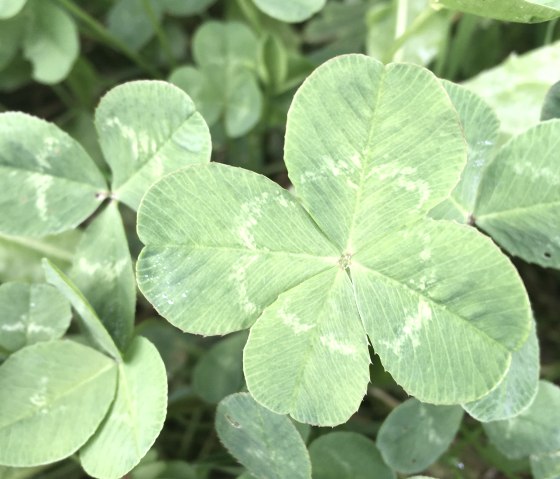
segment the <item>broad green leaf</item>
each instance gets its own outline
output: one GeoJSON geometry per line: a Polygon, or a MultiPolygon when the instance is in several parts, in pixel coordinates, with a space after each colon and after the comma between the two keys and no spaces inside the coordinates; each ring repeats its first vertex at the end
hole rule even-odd
{"type": "MultiPolygon", "coordinates": [[[[117,0],[112,6],[107,15],[107,24],[109,32],[133,51],[139,50],[148,43],[155,33],[155,29],[161,20],[163,11],[164,1],[160,0],[117,0]]],[[[184,0],[183,3],[189,3],[189,0],[184,0]]]]}
{"type": "Polygon", "coordinates": [[[112,171],[112,196],[134,209],[137,208],[143,195],[150,185],[166,174],[186,166],[209,161],[211,144],[209,132],[206,124],[190,98],[178,88],[166,83],[157,81],[135,81],[116,87],[103,97],[96,112],[95,122],[104,155],[112,171]]]}
{"type": "Polygon", "coordinates": [[[200,68],[195,74],[192,69],[182,73],[181,85],[188,93],[191,89],[195,98],[202,106],[210,121],[219,116],[224,116],[226,132],[232,138],[244,135],[255,126],[261,116],[262,102],[261,94],[257,81],[258,40],[254,33],[244,24],[237,22],[224,23],[213,21],[204,23],[196,32],[193,39],[193,56],[200,68]]]}
{"type": "Polygon", "coordinates": [[[54,288],[45,284],[5,283],[0,286],[0,351],[14,352],[24,347],[38,342],[61,338],[70,325],[71,315],[70,306],[64,297],[54,288]]]}
{"type": "Polygon", "coordinates": [[[26,26],[23,48],[24,55],[33,65],[33,78],[40,83],[55,84],[67,77],[79,53],[79,45],[78,30],[71,16],[55,3],[49,0],[32,0],[30,12],[31,16],[26,26]]]}
{"type": "Polygon", "coordinates": [[[43,267],[47,281],[58,289],[72,305],[81,319],[81,324],[84,330],[95,345],[115,359],[119,359],[121,355],[112,338],[92,307],[84,296],[70,279],[48,260],[43,258],[43,267]]]}
{"type": "Polygon", "coordinates": [[[439,6],[444,6],[451,9],[473,14],[505,21],[527,23],[533,23],[544,22],[555,18],[560,17],[560,0],[509,0],[505,2],[502,0],[433,0],[434,5],[439,6]]]}
{"type": "Polygon", "coordinates": [[[280,295],[277,301],[266,309],[253,327],[244,354],[244,368],[248,389],[255,399],[269,409],[280,414],[289,414],[298,421],[314,424],[333,426],[345,422],[358,408],[365,394],[369,380],[369,355],[367,338],[356,308],[351,283],[346,271],[333,268],[319,274],[280,295]]]}
{"type": "Polygon", "coordinates": [[[384,65],[363,55],[337,57],[314,72],[299,90],[289,111],[285,155],[295,192],[315,222],[289,194],[258,175],[222,165],[198,165],[164,178],[148,191],[139,212],[139,237],[146,246],[139,258],[138,273],[141,290],[162,315],[185,331],[203,334],[221,334],[249,327],[257,321],[249,336],[244,365],[249,389],[265,406],[307,422],[332,425],[344,421],[358,407],[358,390],[365,390],[359,337],[365,329],[384,366],[409,393],[426,402],[454,405],[478,399],[496,387],[508,371],[513,353],[521,347],[531,330],[531,316],[527,295],[515,270],[497,246],[471,227],[425,218],[431,208],[449,196],[466,164],[467,148],[457,113],[440,82],[424,69],[410,65],[384,65]],[[316,388],[349,383],[348,394],[338,388],[316,396],[316,388]],[[348,295],[349,284],[340,270],[347,270],[356,294],[348,295]],[[283,306],[294,308],[286,321],[283,306]],[[287,389],[272,393],[278,381],[287,389]],[[287,349],[280,352],[278,336],[287,349]],[[357,308],[362,325],[355,321],[357,308]]]}
{"type": "MultiPolygon", "coordinates": [[[[23,32],[24,20],[24,15],[17,15],[19,16],[5,20],[0,20],[0,70],[4,69],[15,57],[20,47],[23,32]]],[[[0,17],[1,19],[1,9],[0,11],[0,17]]]]}
{"type": "Polygon", "coordinates": [[[552,120],[542,123],[509,141],[498,153],[494,160],[485,169],[475,210],[475,222],[512,255],[521,257],[526,261],[546,267],[560,268],[560,224],[557,220],[560,216],[560,164],[558,160],[558,148],[560,133],[560,120],[552,120]]]}
{"type": "Polygon", "coordinates": [[[528,408],[537,394],[540,365],[539,346],[534,323],[529,336],[522,347],[512,355],[512,361],[507,374],[498,387],[482,398],[474,402],[464,404],[463,408],[473,417],[482,422],[486,422],[513,418],[528,408]]]}
{"type": "Polygon", "coordinates": [[[189,16],[201,14],[217,1],[215,0],[160,0],[166,12],[172,15],[181,16],[189,16]]]}
{"type": "Polygon", "coordinates": [[[116,202],[111,202],[87,227],[75,253],[73,266],[70,275],[76,286],[84,295],[120,349],[124,350],[131,336],[134,322],[136,299],[136,286],[131,259],[126,236],[121,217],[116,202]]]}
{"type": "Polygon", "coordinates": [[[191,66],[183,66],[174,70],[170,76],[169,81],[185,91],[193,100],[197,108],[209,126],[213,125],[217,122],[223,111],[222,93],[213,82],[208,80],[203,72],[191,66]]]}
{"type": "Polygon", "coordinates": [[[137,267],[138,284],[145,296],[167,320],[184,331],[205,335],[224,334],[250,327],[266,307],[272,303],[280,293],[295,286],[310,277],[335,265],[338,258],[335,248],[322,236],[304,210],[291,194],[263,176],[233,167],[214,163],[192,167],[162,179],[148,191],[139,210],[138,231],[141,240],[146,246],[140,255],[137,267]],[[208,196],[208,190],[217,193],[208,196]]]}
{"type": "Polygon", "coordinates": [[[492,443],[496,446],[498,450],[506,456],[513,459],[525,457],[535,454],[553,453],[560,450],[560,417],[557,413],[560,409],[560,387],[545,381],[540,381],[537,395],[530,407],[516,417],[508,420],[484,423],[483,426],[492,443]]]}
{"type": "Polygon", "coordinates": [[[132,343],[119,366],[119,381],[115,399],[107,416],[101,426],[90,440],[80,451],[80,461],[85,471],[94,477],[119,479],[125,475],[136,466],[152,446],[162,429],[167,409],[167,378],[164,364],[157,350],[147,339],[138,337],[132,343]]]}
{"type": "Polygon", "coordinates": [[[476,199],[484,168],[493,159],[499,135],[499,122],[494,112],[484,101],[475,94],[463,87],[447,81],[441,81],[459,115],[468,146],[467,164],[462,174],[461,179],[448,199],[438,205],[430,212],[430,216],[436,219],[443,219],[454,220],[461,223],[468,223],[472,221],[472,215],[474,211],[476,199]]]}
{"type": "Polygon", "coordinates": [[[534,455],[530,456],[531,469],[534,479],[560,479],[560,450],[555,452],[546,454],[534,455]]]}
{"type": "Polygon", "coordinates": [[[440,82],[427,70],[412,65],[398,64],[384,65],[370,58],[359,55],[349,55],[336,58],[324,64],[312,73],[297,92],[289,112],[286,135],[285,158],[291,180],[302,202],[319,226],[342,252],[352,254],[371,242],[416,220],[445,198],[455,185],[466,162],[466,146],[456,113],[440,82]]]}
{"type": "Polygon", "coordinates": [[[407,392],[425,402],[436,404],[457,404],[479,399],[501,382],[510,367],[513,352],[520,348],[530,332],[531,318],[529,303],[521,283],[513,266],[491,240],[470,227],[446,221],[422,221],[384,239],[379,240],[355,254],[350,267],[359,311],[373,346],[384,366],[407,392]]]}
{"type": "Polygon", "coordinates": [[[254,1],[258,8],[268,15],[276,19],[286,22],[292,23],[301,22],[307,19],[319,11],[325,6],[326,0],[285,0],[281,2],[274,0],[254,0],[254,1]]]}
{"type": "Polygon", "coordinates": [[[374,442],[359,434],[351,432],[334,432],[321,436],[312,443],[309,450],[312,466],[312,479],[393,479],[397,476],[384,462],[382,457],[374,442]]]}
{"type": "Polygon", "coordinates": [[[240,67],[255,69],[258,53],[258,40],[254,33],[245,24],[238,22],[229,22],[207,21],[195,33],[192,46],[194,59],[201,68],[215,68],[222,71],[227,70],[231,71],[240,67]]]}
{"type": "Polygon", "coordinates": [[[263,407],[253,400],[249,394],[239,393],[225,398],[218,406],[216,414],[216,429],[221,441],[233,456],[255,477],[266,477],[272,479],[283,479],[287,478],[298,479],[311,479],[311,467],[309,457],[302,439],[288,417],[276,414],[263,407]]]}
{"type": "Polygon", "coordinates": [[[74,228],[90,215],[98,207],[107,188],[105,180],[91,159],[79,144],[56,126],[34,117],[20,113],[2,113],[0,117],[0,208],[3,212],[0,216],[0,231],[6,234],[21,236],[41,236],[57,233],[74,228]]]}
{"type": "Polygon", "coordinates": [[[421,472],[436,461],[447,449],[458,431],[463,415],[462,409],[458,406],[436,406],[422,403],[415,399],[411,398],[400,405],[391,412],[383,423],[377,435],[377,445],[386,463],[391,467],[401,473],[406,474],[421,472]]]}
{"type": "Polygon", "coordinates": [[[20,12],[27,2],[27,0],[0,0],[0,19],[5,19],[10,18],[14,16],[20,12]]]}
{"type": "Polygon", "coordinates": [[[16,281],[39,282],[44,281],[44,273],[41,266],[41,258],[46,257],[64,271],[69,268],[73,259],[73,253],[81,237],[81,230],[71,230],[60,234],[38,238],[34,238],[0,235],[0,282],[16,281]]]}
{"type": "Polygon", "coordinates": [[[521,56],[513,55],[500,65],[484,72],[463,84],[482,98],[496,112],[501,124],[501,130],[506,137],[518,134],[535,125],[540,121],[541,106],[550,87],[559,80],[559,73],[556,67],[560,62],[560,41],[550,45],[533,50],[521,56]]]}
{"type": "Polygon", "coordinates": [[[68,341],[52,341],[39,343],[21,350],[9,357],[0,367],[0,458],[0,464],[15,467],[26,467],[54,462],[72,455],[92,436],[104,417],[114,397],[116,384],[116,365],[112,360],[90,348],[68,341]]]}
{"type": "Polygon", "coordinates": [[[557,118],[560,118],[560,82],[557,82],[550,88],[546,95],[542,109],[541,114],[541,120],[544,121],[557,118]]]}
{"type": "Polygon", "coordinates": [[[243,333],[239,333],[231,336],[220,341],[201,357],[193,370],[192,386],[196,393],[207,402],[216,404],[229,395],[240,391],[244,384],[243,367],[243,348],[247,340],[247,335],[243,333]]]}

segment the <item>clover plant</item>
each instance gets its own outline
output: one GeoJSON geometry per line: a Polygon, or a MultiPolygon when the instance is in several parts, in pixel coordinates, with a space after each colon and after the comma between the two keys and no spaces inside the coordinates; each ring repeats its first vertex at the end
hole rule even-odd
{"type": "Polygon", "coordinates": [[[557,106],[555,22],[546,25],[546,44],[460,84],[439,78],[428,69],[456,78],[465,71],[458,63],[481,27],[496,30],[498,23],[459,12],[516,22],[541,22],[560,17],[558,1],[517,0],[511,1],[411,0],[332,2],[321,0],[194,0],[125,0],[82,7],[71,0],[0,0],[0,90],[32,79],[49,85],[68,79],[50,90],[70,107],[72,120],[84,113],[97,137],[61,120],[59,125],[19,111],[0,114],[0,479],[59,477],[205,479],[212,477],[326,479],[441,475],[434,463],[449,465],[459,477],[464,449],[473,446],[488,464],[512,478],[530,471],[535,479],[560,478],[560,397],[555,366],[541,366],[539,304],[531,290],[532,307],[521,274],[529,263],[552,270],[560,268],[560,164],[557,159],[560,124],[557,106]],[[101,63],[120,53],[133,63],[116,70],[115,80],[79,49],[78,30],[101,63]],[[368,417],[361,415],[363,398],[379,407],[368,417]],[[106,91],[92,118],[87,110],[98,93],[106,91]],[[278,149],[285,129],[282,159],[266,153],[278,149]],[[120,81],[147,74],[159,80],[120,81]],[[109,55],[94,45],[98,41],[113,50],[109,55]],[[277,180],[233,165],[247,165],[277,180]],[[193,447],[200,429],[206,437],[193,447]]]}

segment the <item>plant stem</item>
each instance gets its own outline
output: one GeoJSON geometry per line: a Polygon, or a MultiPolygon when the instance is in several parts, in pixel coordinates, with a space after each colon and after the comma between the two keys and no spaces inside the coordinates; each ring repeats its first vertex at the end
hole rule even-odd
{"type": "Polygon", "coordinates": [[[99,22],[85,11],[78,6],[71,0],[57,0],[59,4],[81,21],[96,35],[99,40],[115,50],[120,52],[126,56],[134,63],[151,75],[152,77],[161,78],[161,73],[139,55],[130,49],[121,41],[113,35],[99,22]]]}
{"type": "Polygon", "coordinates": [[[546,45],[550,44],[553,42],[554,38],[555,29],[560,18],[556,18],[548,22],[544,42],[543,44],[546,45]]]}
{"type": "Polygon", "coordinates": [[[376,387],[371,387],[368,391],[369,395],[379,400],[392,409],[393,409],[400,405],[400,402],[390,395],[381,389],[376,387]]]}
{"type": "MultiPolygon", "coordinates": [[[[404,36],[407,29],[408,5],[408,0],[397,0],[397,12],[396,16],[395,37],[395,44],[399,43],[399,39],[404,36]]],[[[393,60],[398,61],[402,60],[403,53],[401,47],[395,50],[393,47],[393,60]]],[[[401,41],[400,45],[402,45],[401,41]]]]}

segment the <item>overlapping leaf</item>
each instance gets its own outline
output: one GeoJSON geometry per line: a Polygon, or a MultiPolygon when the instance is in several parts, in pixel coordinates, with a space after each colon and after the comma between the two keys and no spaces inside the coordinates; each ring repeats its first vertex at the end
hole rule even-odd
{"type": "Polygon", "coordinates": [[[474,213],[477,225],[487,232],[510,253],[542,266],[560,268],[560,178],[560,164],[557,158],[558,147],[560,143],[560,120],[550,120],[539,125],[514,138],[502,148],[484,172],[474,213]]]}
{"type": "Polygon", "coordinates": [[[227,397],[218,406],[216,416],[216,429],[219,436],[224,445],[239,462],[245,466],[254,477],[268,477],[272,479],[282,479],[286,478],[301,479],[311,479],[311,466],[307,450],[301,437],[289,418],[272,412],[257,403],[249,394],[239,393],[227,397]]]}
{"type": "Polygon", "coordinates": [[[479,400],[462,405],[464,409],[472,416],[481,422],[485,422],[509,419],[515,417],[529,407],[537,394],[540,369],[540,360],[538,339],[536,333],[536,328],[534,324],[532,330],[523,346],[512,355],[512,361],[507,374],[498,387],[479,400]]]}
{"type": "Polygon", "coordinates": [[[151,81],[137,81],[118,86],[109,92],[101,101],[95,115],[95,124],[100,138],[100,142],[105,158],[112,170],[112,196],[135,209],[147,188],[155,181],[166,174],[185,166],[209,161],[210,153],[210,138],[207,126],[190,98],[179,89],[163,82],[151,81]]]}
{"type": "MultiPolygon", "coordinates": [[[[0,115],[0,203],[3,213],[0,219],[0,232],[18,236],[42,236],[68,230],[75,227],[92,214],[99,205],[109,194],[105,179],[93,161],[80,145],[56,126],[22,113],[5,113],[0,115]]],[[[96,125],[104,155],[112,170],[111,196],[135,209],[148,187],[163,175],[194,163],[204,163],[210,160],[210,138],[208,128],[189,97],[179,89],[165,83],[156,81],[139,81],[125,84],[110,91],[102,100],[96,114],[96,125]]]]}
{"type": "Polygon", "coordinates": [[[351,432],[334,432],[319,437],[310,445],[309,452],[312,465],[313,479],[369,479],[373,477],[377,479],[393,479],[397,476],[385,463],[379,451],[374,443],[362,435],[351,432]]]}
{"type": "Polygon", "coordinates": [[[10,353],[29,345],[42,341],[46,341],[61,338],[70,325],[71,315],[69,304],[61,294],[51,286],[43,284],[14,283],[0,284],[0,352],[10,353]]]}
{"type": "Polygon", "coordinates": [[[120,349],[124,349],[132,334],[136,301],[136,285],[132,266],[132,262],[124,229],[117,205],[112,201],[106,208],[86,229],[76,251],[72,270],[70,276],[75,282],[77,287],[88,300],[120,349]]]}
{"type": "Polygon", "coordinates": [[[162,315],[187,332],[221,334],[253,326],[243,357],[248,389],[260,403],[279,413],[289,413],[300,421],[332,425],[345,421],[358,407],[368,381],[367,333],[388,372],[410,393],[429,403],[454,404],[476,400],[493,390],[508,372],[513,353],[521,347],[530,332],[531,320],[527,296],[513,267],[492,242],[470,227],[425,218],[429,211],[448,197],[458,181],[468,155],[459,118],[440,82],[425,69],[409,65],[387,65],[361,55],[349,55],[329,61],[310,76],[295,96],[288,118],[285,159],[300,202],[262,176],[223,165],[195,166],[165,178],[148,191],[139,212],[139,236],[146,246],[138,262],[139,286],[162,315]]]}
{"type": "Polygon", "coordinates": [[[43,267],[47,281],[58,289],[61,294],[70,302],[80,317],[83,331],[99,349],[107,353],[112,357],[116,359],[120,358],[121,354],[114,341],[108,331],[111,327],[111,323],[105,327],[90,304],[73,282],[55,266],[46,259],[43,259],[43,267]]]}
{"type": "MultiPolygon", "coordinates": [[[[496,113],[500,121],[502,132],[506,137],[521,133],[540,122],[541,106],[549,89],[559,78],[558,71],[555,67],[560,61],[560,42],[554,43],[534,50],[519,56],[514,54],[501,64],[494,68],[485,71],[468,81],[463,85],[484,99],[496,113]]],[[[509,9],[509,2],[503,4],[509,9]]]]}
{"type": "Polygon", "coordinates": [[[552,453],[538,454],[532,455],[530,459],[531,465],[531,470],[535,479],[556,479],[560,478],[560,450],[552,453]]]}
{"type": "Polygon", "coordinates": [[[99,195],[107,190],[105,179],[81,146],[56,126],[22,113],[2,113],[0,117],[0,205],[2,212],[0,219],[0,231],[8,234],[26,236],[41,236],[60,232],[75,227],[91,214],[101,202],[99,195]]]}
{"type": "Polygon", "coordinates": [[[533,23],[544,22],[555,18],[560,17],[560,1],[556,0],[509,0],[505,2],[502,0],[434,0],[434,5],[442,5],[448,8],[474,14],[480,16],[492,18],[504,21],[509,21],[527,23],[533,23]]]}
{"type": "Polygon", "coordinates": [[[0,0],[0,19],[10,18],[14,16],[21,11],[21,10],[27,2],[27,0],[0,0]]]}
{"type": "Polygon", "coordinates": [[[105,420],[92,438],[80,451],[80,461],[86,472],[93,477],[110,478],[118,479],[127,474],[143,458],[155,441],[163,426],[167,408],[167,378],[164,365],[155,347],[146,338],[136,338],[125,355],[123,362],[119,364],[118,385],[115,399],[105,420]]]}
{"type": "Polygon", "coordinates": [[[292,23],[304,21],[319,11],[325,6],[326,0],[285,0],[281,2],[278,2],[274,0],[254,0],[257,7],[270,16],[279,20],[292,23]]]}
{"type": "Polygon", "coordinates": [[[75,452],[92,436],[104,417],[114,397],[116,384],[116,365],[112,360],[90,348],[68,341],[50,341],[36,344],[21,350],[9,357],[0,369],[0,464],[18,467],[34,466],[53,462],[67,457],[75,452]]]}
{"type": "Polygon", "coordinates": [[[397,471],[407,474],[421,472],[437,460],[440,455],[444,453],[455,436],[459,427],[463,414],[461,408],[457,406],[436,406],[422,403],[414,399],[410,399],[400,405],[390,413],[380,428],[377,439],[377,443],[383,457],[388,464],[397,471]]]}
{"type": "Polygon", "coordinates": [[[33,78],[40,82],[48,84],[58,83],[68,75],[79,53],[79,41],[77,27],[72,18],[60,7],[56,3],[49,0],[31,0],[30,17],[26,26],[26,33],[23,43],[23,54],[33,65],[33,78]]]}
{"type": "Polygon", "coordinates": [[[560,388],[552,383],[541,380],[536,398],[529,408],[517,416],[511,419],[483,424],[485,430],[493,444],[506,456],[513,459],[527,457],[533,454],[537,455],[554,453],[560,450],[560,417],[557,413],[560,409],[560,388]]]}
{"type": "Polygon", "coordinates": [[[242,361],[243,349],[247,339],[246,333],[238,333],[224,339],[219,342],[203,355],[193,370],[192,385],[195,392],[206,401],[210,403],[217,403],[227,396],[240,391],[244,384],[242,361]]]}
{"type": "Polygon", "coordinates": [[[223,116],[227,135],[234,138],[244,135],[254,127],[261,116],[262,96],[257,80],[256,64],[258,51],[258,40],[254,33],[244,24],[237,22],[222,23],[211,21],[203,24],[197,31],[193,39],[193,55],[197,64],[197,68],[191,66],[179,68],[172,73],[170,80],[191,95],[199,107],[209,125],[213,124],[223,116]]]}
{"type": "Polygon", "coordinates": [[[478,95],[459,85],[446,81],[441,81],[459,115],[462,126],[468,146],[468,152],[467,163],[461,175],[461,179],[450,196],[430,212],[430,216],[436,219],[445,219],[452,220],[465,224],[473,221],[472,215],[474,211],[477,195],[485,166],[493,159],[499,137],[499,122],[494,112],[478,95]]]}

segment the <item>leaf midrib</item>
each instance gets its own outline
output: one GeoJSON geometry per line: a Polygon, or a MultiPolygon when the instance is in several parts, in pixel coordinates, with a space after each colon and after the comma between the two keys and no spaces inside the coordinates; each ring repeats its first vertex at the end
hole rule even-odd
{"type": "Polygon", "coordinates": [[[72,179],[55,174],[44,172],[42,172],[18,166],[0,164],[0,172],[2,169],[11,170],[15,170],[20,172],[24,172],[36,175],[45,177],[54,178],[61,181],[78,185],[82,186],[88,186],[97,191],[102,190],[102,191],[107,189],[107,184],[103,178],[103,185],[72,179]]]}
{"type": "Polygon", "coordinates": [[[114,194],[116,195],[124,189],[136,178],[146,169],[150,166],[156,157],[160,154],[162,150],[166,148],[170,143],[177,132],[181,130],[184,126],[198,111],[196,107],[181,123],[178,127],[174,129],[171,133],[161,144],[151,156],[147,158],[141,166],[124,182],[118,186],[114,184],[111,185],[114,194]]]}
{"type": "Polygon", "coordinates": [[[527,213],[531,210],[545,208],[551,208],[560,207],[560,200],[555,200],[550,202],[546,202],[530,205],[524,206],[505,209],[484,214],[476,215],[476,220],[492,219],[493,218],[503,216],[507,216],[520,214],[527,213]]]}
{"type": "Polygon", "coordinates": [[[490,339],[491,341],[511,355],[514,351],[509,350],[507,347],[494,338],[492,337],[482,330],[478,328],[466,318],[451,310],[444,304],[434,299],[402,282],[399,280],[379,271],[362,264],[364,263],[355,262],[355,264],[362,268],[366,269],[373,274],[390,282],[395,283],[425,300],[430,304],[436,305],[439,308],[447,312],[453,317],[455,317],[466,324],[480,336],[490,339]]]}
{"type": "MultiPolygon", "coordinates": [[[[374,110],[372,114],[370,127],[367,140],[364,149],[360,154],[362,161],[367,162],[366,156],[373,156],[373,151],[371,145],[374,137],[375,127],[377,127],[378,111],[384,85],[385,79],[387,75],[387,67],[384,65],[379,81],[379,86],[377,90],[377,95],[374,104],[374,110]]],[[[357,192],[355,198],[352,216],[348,231],[348,237],[345,252],[355,253],[355,251],[351,251],[352,245],[352,237],[354,232],[358,209],[361,203],[364,186],[364,182],[367,176],[366,171],[368,168],[361,166],[360,179],[357,192]]]]}
{"type": "Polygon", "coordinates": [[[73,386],[57,396],[49,403],[42,407],[33,406],[29,411],[13,420],[0,426],[0,431],[13,427],[16,424],[36,415],[43,408],[50,408],[55,405],[59,401],[89,383],[93,381],[116,365],[112,361],[108,360],[109,362],[106,366],[93,375],[73,386]]]}

